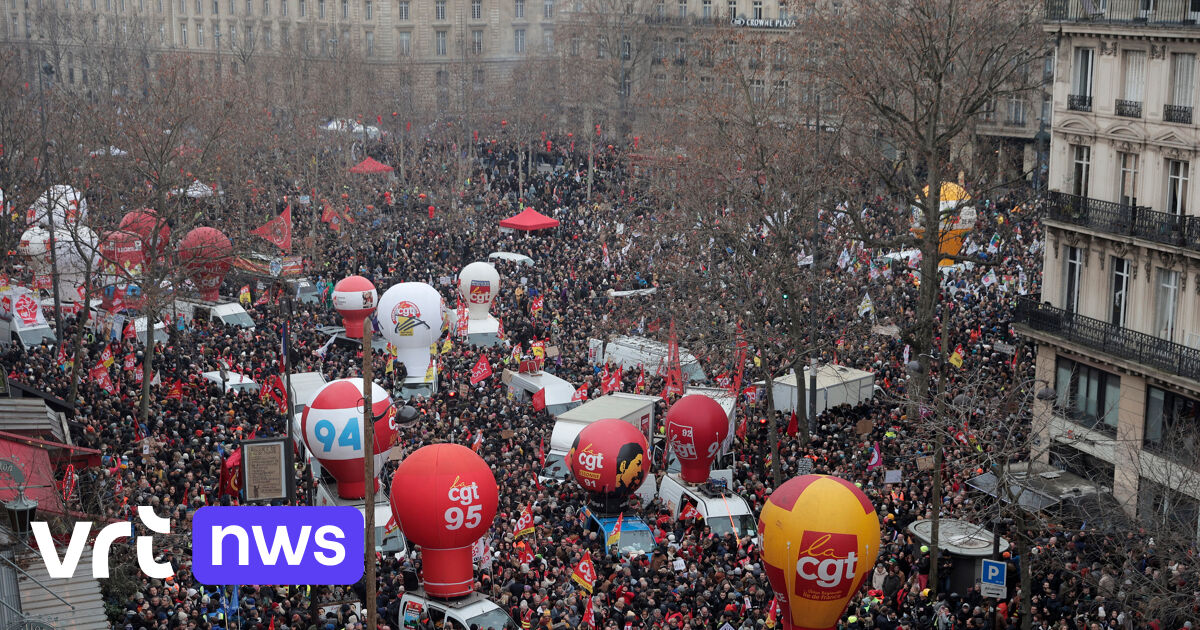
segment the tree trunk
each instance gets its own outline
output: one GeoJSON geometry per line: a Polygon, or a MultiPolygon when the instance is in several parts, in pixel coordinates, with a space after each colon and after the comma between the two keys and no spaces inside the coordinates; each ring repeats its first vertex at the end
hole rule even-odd
{"type": "Polygon", "coordinates": [[[782,483],[781,464],[779,454],[779,434],[775,410],[773,388],[774,376],[771,371],[767,370],[768,379],[765,387],[767,399],[767,414],[768,436],[771,459],[770,473],[772,478],[772,486],[777,489],[782,483]]]}
{"type": "MultiPolygon", "coordinates": [[[[146,314],[146,341],[144,345],[143,380],[139,413],[140,422],[148,425],[149,406],[151,393],[151,383],[153,379],[153,362],[156,345],[154,334],[154,318],[146,314]]],[[[136,337],[136,317],[134,323],[136,337]]]]}
{"type": "MultiPolygon", "coordinates": [[[[798,360],[792,363],[792,370],[797,376],[797,385],[795,405],[798,427],[798,440],[801,446],[806,447],[810,440],[810,424],[807,385],[804,375],[804,367],[802,362],[798,360]]],[[[774,389],[769,384],[767,389],[774,389]]]]}
{"type": "Polygon", "coordinates": [[[1019,571],[1021,595],[1020,608],[1021,621],[1020,626],[1022,630],[1031,630],[1031,599],[1030,595],[1031,589],[1031,564],[1030,547],[1024,526],[1024,519],[1019,517],[1021,527],[1017,534],[1018,553],[1020,557],[1020,564],[1019,571]]]}

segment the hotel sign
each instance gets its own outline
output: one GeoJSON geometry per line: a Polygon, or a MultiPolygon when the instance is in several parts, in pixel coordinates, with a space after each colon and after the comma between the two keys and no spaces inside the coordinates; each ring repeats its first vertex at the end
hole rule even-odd
{"type": "Polygon", "coordinates": [[[736,27],[765,28],[784,29],[796,27],[796,19],[757,19],[735,18],[731,20],[731,24],[736,27]]]}

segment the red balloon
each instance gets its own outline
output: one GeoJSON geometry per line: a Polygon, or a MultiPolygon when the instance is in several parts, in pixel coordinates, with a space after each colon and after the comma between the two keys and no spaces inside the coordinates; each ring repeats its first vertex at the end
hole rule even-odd
{"type": "Polygon", "coordinates": [[[141,209],[126,214],[122,219],[119,226],[119,230],[137,235],[142,244],[142,252],[151,253],[156,257],[161,255],[166,248],[169,242],[170,229],[166,221],[161,221],[153,209],[141,209]],[[157,226],[157,236],[153,235],[157,226]]]}
{"type": "Polygon", "coordinates": [[[362,338],[365,319],[375,310],[378,300],[378,296],[375,286],[368,280],[361,276],[354,275],[343,279],[335,285],[332,295],[335,309],[342,315],[346,338],[362,338]]]}
{"type": "Polygon", "coordinates": [[[209,227],[197,227],[189,232],[178,244],[178,257],[199,289],[203,300],[218,300],[221,281],[229,269],[232,255],[232,246],[229,238],[217,229],[209,227]]]}
{"type": "Polygon", "coordinates": [[[708,480],[711,463],[729,434],[728,417],[721,405],[708,396],[695,394],[685,396],[672,405],[666,415],[668,445],[681,463],[681,477],[688,483],[702,483],[708,480]]]}
{"type": "Polygon", "coordinates": [[[603,504],[622,501],[635,492],[643,483],[650,465],[649,449],[645,435],[630,423],[616,419],[601,419],[587,426],[578,434],[567,456],[567,466],[580,486],[591,493],[596,501],[603,504]]]}
{"type": "Polygon", "coordinates": [[[117,230],[104,235],[99,244],[99,251],[104,260],[104,266],[112,265],[124,270],[131,274],[135,274],[135,268],[144,261],[144,253],[142,247],[142,241],[135,235],[125,231],[117,230]]]}
{"type": "Polygon", "coordinates": [[[422,554],[422,578],[426,592],[437,597],[456,597],[471,593],[473,584],[472,546],[492,525],[498,507],[498,489],[493,473],[487,463],[472,450],[461,445],[445,443],[423,447],[405,458],[394,474],[390,499],[393,515],[407,539],[420,546],[422,554]]]}

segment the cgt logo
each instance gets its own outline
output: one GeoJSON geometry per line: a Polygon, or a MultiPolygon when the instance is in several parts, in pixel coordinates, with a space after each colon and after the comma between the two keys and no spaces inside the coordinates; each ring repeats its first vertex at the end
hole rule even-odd
{"type": "Polygon", "coordinates": [[[343,506],[298,507],[294,506],[262,507],[203,507],[194,514],[192,522],[193,574],[203,584],[250,583],[268,585],[293,584],[298,574],[320,574],[322,583],[333,585],[354,584],[364,573],[364,517],[356,508],[343,506]]]}
{"type": "Polygon", "coordinates": [[[848,594],[855,579],[858,547],[857,536],[851,534],[805,531],[799,544],[800,551],[796,566],[795,590],[797,595],[815,601],[829,601],[843,598],[848,594]]]}

